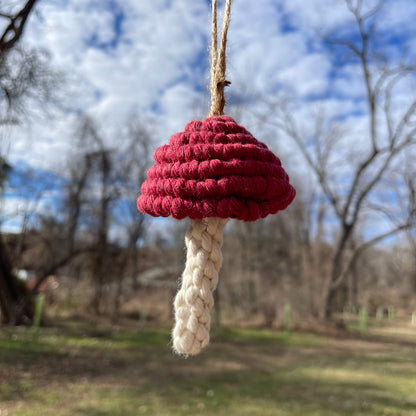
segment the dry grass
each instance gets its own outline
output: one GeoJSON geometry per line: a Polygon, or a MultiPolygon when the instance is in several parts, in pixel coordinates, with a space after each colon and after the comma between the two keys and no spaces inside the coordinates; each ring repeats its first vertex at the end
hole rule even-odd
{"type": "Polygon", "coordinates": [[[43,328],[36,341],[29,330],[15,329],[3,330],[0,337],[0,415],[35,416],[193,415],[269,415],[286,416],[387,415],[416,416],[416,329],[399,323],[378,326],[364,338],[350,333],[334,336],[295,333],[291,334],[261,330],[239,329],[225,330],[213,340],[212,345],[198,357],[186,359],[171,355],[168,329],[149,329],[143,334],[130,330],[118,331],[94,327],[80,323],[69,322],[58,328],[43,328]]]}

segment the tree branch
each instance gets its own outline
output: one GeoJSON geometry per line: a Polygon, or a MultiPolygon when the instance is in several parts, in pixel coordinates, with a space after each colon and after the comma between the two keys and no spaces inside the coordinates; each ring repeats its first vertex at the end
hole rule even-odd
{"type": "Polygon", "coordinates": [[[319,166],[314,162],[307,149],[297,130],[293,119],[289,112],[285,109],[283,109],[283,117],[284,119],[282,123],[273,122],[273,123],[287,134],[294,140],[305,159],[309,165],[313,170],[317,176],[320,184],[326,196],[329,200],[334,210],[338,217],[342,215],[338,205],[338,199],[337,197],[329,186],[326,175],[326,172],[319,166]]]}
{"type": "Polygon", "coordinates": [[[363,243],[356,248],[352,256],[347,264],[344,268],[342,272],[336,280],[332,282],[330,286],[332,290],[338,288],[344,280],[350,271],[353,265],[360,255],[364,251],[378,242],[383,240],[400,232],[411,228],[416,225],[414,221],[412,222],[407,222],[394,228],[391,230],[377,236],[363,243]]]}
{"type": "Polygon", "coordinates": [[[0,39],[0,55],[3,54],[13,48],[13,47],[20,39],[22,34],[28,17],[37,0],[28,0],[24,7],[14,16],[10,18],[10,22],[4,31],[0,39]]]}

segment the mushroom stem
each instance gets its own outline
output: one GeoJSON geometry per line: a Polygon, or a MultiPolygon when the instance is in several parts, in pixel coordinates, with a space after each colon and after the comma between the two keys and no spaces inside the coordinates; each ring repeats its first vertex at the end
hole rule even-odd
{"type": "Polygon", "coordinates": [[[185,239],[187,250],[187,256],[185,268],[182,277],[182,283],[174,302],[175,316],[175,326],[173,330],[173,348],[178,354],[193,355],[198,354],[209,342],[209,333],[211,317],[211,310],[214,303],[213,294],[218,282],[218,273],[222,263],[222,256],[221,249],[223,237],[223,229],[228,220],[224,219],[211,217],[200,220],[191,220],[190,227],[186,234],[185,239]]]}

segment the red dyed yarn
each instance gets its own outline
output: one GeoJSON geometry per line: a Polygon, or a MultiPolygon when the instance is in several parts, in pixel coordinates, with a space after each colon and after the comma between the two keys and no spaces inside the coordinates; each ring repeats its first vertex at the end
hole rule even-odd
{"type": "Polygon", "coordinates": [[[137,205],[139,210],[153,216],[199,219],[207,217],[235,218],[247,221],[253,221],[286,208],[294,199],[296,192],[289,182],[289,178],[283,168],[279,159],[269,150],[265,144],[258,141],[243,127],[237,124],[230,116],[213,116],[202,121],[190,121],[183,132],[175,134],[170,138],[169,144],[160,147],[154,152],[155,165],[149,169],[147,180],[143,183],[137,205]]]}

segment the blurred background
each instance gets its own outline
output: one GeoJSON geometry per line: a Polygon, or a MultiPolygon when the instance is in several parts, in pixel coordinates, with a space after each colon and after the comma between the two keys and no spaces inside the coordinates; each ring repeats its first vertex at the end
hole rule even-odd
{"type": "Polygon", "coordinates": [[[288,210],[254,223],[230,221],[225,230],[223,251],[224,261],[215,295],[212,345],[200,356],[187,360],[171,355],[169,329],[172,323],[172,302],[185,261],[183,241],[189,222],[147,217],[137,211],[135,202],[156,149],[193,119],[204,119],[209,112],[209,59],[211,8],[209,0],[155,0],[151,2],[127,0],[8,0],[0,2],[0,415],[186,415],[190,414],[283,415],[416,415],[416,25],[416,3],[411,0],[234,0],[229,34],[227,72],[231,85],[226,91],[226,112],[278,155],[298,193],[288,210]]]}

